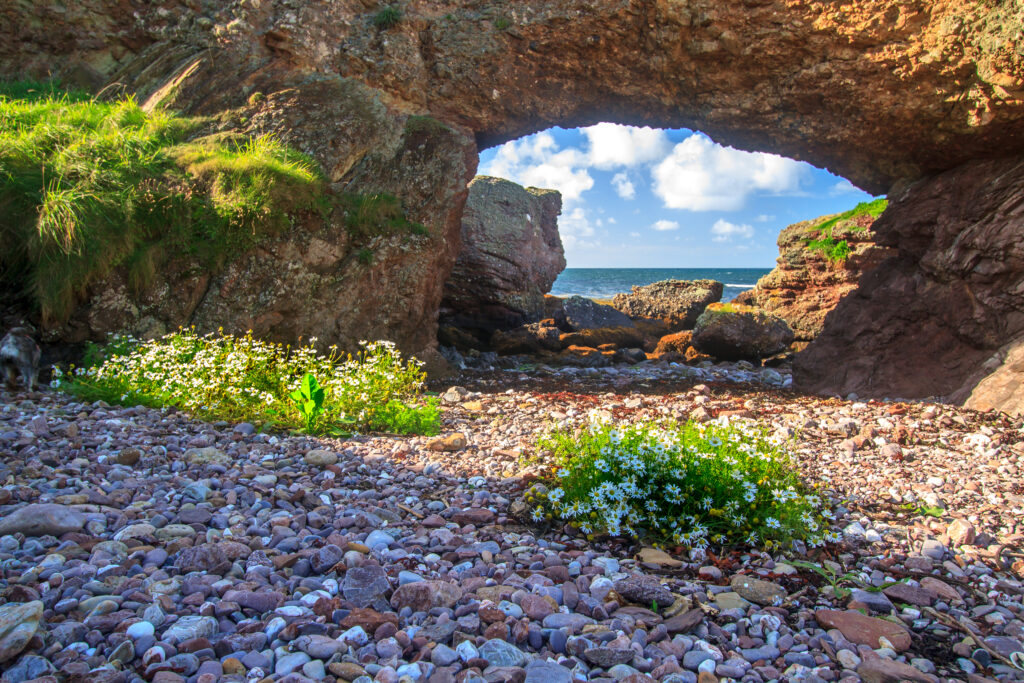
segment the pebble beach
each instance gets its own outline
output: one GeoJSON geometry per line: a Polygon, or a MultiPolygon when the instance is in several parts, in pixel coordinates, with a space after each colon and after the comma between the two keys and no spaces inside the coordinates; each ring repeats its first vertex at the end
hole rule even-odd
{"type": "Polygon", "coordinates": [[[634,366],[468,371],[436,387],[445,408],[440,437],[362,436],[344,440],[260,433],[250,424],[204,423],[176,411],[83,403],[55,391],[0,392],[0,681],[153,681],[161,683],[234,681],[471,682],[660,681],[666,683],[729,681],[1024,681],[1023,487],[1019,476],[1024,443],[1020,420],[938,404],[829,399],[792,394],[786,371],[726,363],[695,368],[667,362],[634,366]],[[752,419],[789,438],[804,480],[835,502],[840,543],[768,553],[750,547],[669,553],[621,539],[588,539],[562,525],[530,525],[520,512],[522,495],[541,471],[534,440],[547,428],[579,426],[594,418],[626,421],[752,419]]]}

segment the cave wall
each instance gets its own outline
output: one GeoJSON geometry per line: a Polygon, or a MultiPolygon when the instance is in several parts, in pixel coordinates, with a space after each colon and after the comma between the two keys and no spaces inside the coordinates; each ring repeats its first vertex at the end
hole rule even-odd
{"type": "MultiPolygon", "coordinates": [[[[918,395],[927,392],[964,398],[967,385],[1009,356],[1017,327],[1017,264],[1012,245],[1022,228],[1015,214],[992,193],[981,202],[954,201],[982,172],[992,183],[1012,171],[1024,149],[1024,3],[980,0],[841,0],[716,2],[712,0],[550,0],[532,3],[485,0],[396,2],[401,18],[390,27],[375,19],[384,6],[368,0],[160,0],[88,0],[72,3],[18,1],[0,6],[0,76],[53,75],[106,92],[122,90],[185,112],[215,114],[244,107],[255,92],[281,103],[274,116],[247,115],[235,125],[244,132],[273,131],[321,161],[335,187],[349,191],[393,188],[441,238],[392,280],[367,271],[345,285],[365,298],[352,303],[366,312],[335,318],[333,336],[361,324],[411,350],[434,333],[441,290],[458,249],[458,228],[466,184],[476,169],[476,146],[491,145],[555,125],[578,126],[603,121],[702,130],[724,145],[788,155],[827,168],[874,193],[892,192],[898,204],[885,220],[899,255],[877,269],[827,322],[823,335],[798,365],[798,381],[808,389],[918,395]],[[315,92],[322,81],[361,84],[363,107],[384,107],[400,129],[413,115],[434,118],[466,144],[452,144],[436,168],[426,161],[402,171],[407,157],[428,160],[438,153],[428,141],[414,141],[395,154],[397,136],[359,125],[361,107],[337,107],[315,92]],[[960,212],[955,219],[924,218],[929,203],[960,212]],[[397,313],[406,295],[422,310],[414,316],[397,313]],[[374,310],[381,292],[394,293],[393,305],[374,310]],[[850,356],[840,355],[853,341],[864,346],[850,356]],[[839,358],[849,369],[828,370],[839,358]]],[[[244,298],[246,310],[275,307],[296,316],[294,307],[270,296],[244,298]]],[[[299,307],[335,305],[317,289],[299,307]]],[[[254,255],[248,254],[210,278],[216,280],[254,255]]]]}
{"type": "MultiPolygon", "coordinates": [[[[1005,358],[1024,336],[1024,155],[1005,159],[977,161],[906,185],[891,194],[889,208],[874,224],[877,242],[894,250],[894,255],[864,275],[856,288],[826,318],[824,331],[794,361],[794,384],[807,391],[845,395],[946,398],[978,407],[1020,411],[1014,392],[992,380],[975,393],[980,380],[1003,367],[1005,358]]],[[[1013,370],[1015,360],[1010,358],[1003,373],[1013,370]]]]}

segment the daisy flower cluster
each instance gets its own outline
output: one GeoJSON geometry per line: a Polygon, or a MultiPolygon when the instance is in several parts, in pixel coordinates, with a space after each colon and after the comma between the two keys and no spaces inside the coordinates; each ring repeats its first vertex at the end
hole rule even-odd
{"type": "Polygon", "coordinates": [[[112,336],[107,345],[91,347],[84,366],[63,372],[55,369],[54,385],[88,400],[102,400],[117,404],[139,404],[153,407],[176,406],[208,419],[242,420],[296,428],[304,423],[290,395],[308,372],[315,376],[324,390],[325,428],[340,425],[367,431],[382,430],[403,431],[397,427],[411,424],[426,432],[435,433],[440,419],[435,405],[421,398],[425,377],[419,360],[404,360],[392,341],[361,342],[358,354],[343,357],[333,345],[325,355],[316,351],[314,337],[309,344],[294,347],[258,340],[250,333],[239,337],[221,334],[197,335],[193,330],[183,330],[149,341],[126,336],[112,336]]]}
{"type": "Polygon", "coordinates": [[[839,539],[827,526],[832,514],[819,496],[811,494],[797,476],[795,464],[782,442],[752,420],[724,420],[708,423],[615,425],[595,422],[577,432],[559,430],[540,439],[539,450],[549,454],[555,472],[543,494],[530,494],[533,520],[556,519],[568,522],[589,536],[600,534],[644,538],[649,542],[695,548],[736,544],[772,547],[797,539],[816,545],[839,539]]]}

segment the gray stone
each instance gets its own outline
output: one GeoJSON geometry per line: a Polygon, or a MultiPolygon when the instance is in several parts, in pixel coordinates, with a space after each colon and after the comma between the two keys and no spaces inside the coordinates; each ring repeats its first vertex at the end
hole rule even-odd
{"type": "Polygon", "coordinates": [[[22,652],[39,629],[43,614],[44,606],[39,600],[25,603],[9,603],[0,605],[0,664],[12,659],[22,652]]]}
{"type": "Polygon", "coordinates": [[[189,615],[182,617],[164,631],[162,638],[166,640],[172,640],[179,643],[196,638],[213,636],[219,631],[218,621],[212,617],[189,615]]]}
{"type": "Polygon", "coordinates": [[[342,583],[342,590],[345,598],[358,607],[367,607],[385,594],[390,588],[390,583],[383,568],[375,565],[360,567],[354,567],[347,570],[342,583]]]}
{"type": "Polygon", "coordinates": [[[595,647],[586,649],[583,653],[583,658],[592,664],[601,668],[608,669],[618,664],[625,664],[631,662],[636,654],[632,649],[628,648],[595,647]]]}
{"type": "Polygon", "coordinates": [[[48,535],[59,536],[68,532],[79,531],[85,526],[86,518],[84,514],[70,507],[56,504],[29,504],[13,510],[0,513],[0,536],[22,533],[26,536],[41,536],[48,535]]]}
{"type": "Polygon", "coordinates": [[[787,592],[780,586],[774,583],[743,575],[736,575],[732,579],[730,584],[733,590],[744,599],[762,606],[780,603],[787,597],[787,592]]]}
{"type": "Polygon", "coordinates": [[[573,679],[570,670],[554,662],[539,660],[533,660],[526,668],[526,677],[524,683],[572,683],[573,679]]]}
{"type": "Polygon", "coordinates": [[[504,667],[516,667],[522,665],[526,659],[526,656],[520,649],[508,642],[496,638],[486,641],[479,649],[479,656],[487,660],[491,666],[504,667]]]}

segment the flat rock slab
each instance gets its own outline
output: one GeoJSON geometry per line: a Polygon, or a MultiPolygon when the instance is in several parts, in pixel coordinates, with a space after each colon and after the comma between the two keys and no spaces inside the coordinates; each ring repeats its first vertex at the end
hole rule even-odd
{"type": "Polygon", "coordinates": [[[39,629],[44,609],[43,603],[38,601],[23,603],[8,603],[0,606],[0,663],[13,659],[22,652],[39,629]]]}
{"type": "Polygon", "coordinates": [[[749,601],[763,606],[776,604],[780,604],[787,596],[787,592],[780,586],[774,583],[743,575],[735,575],[731,581],[731,588],[743,598],[749,601]]]}
{"type": "Polygon", "coordinates": [[[836,628],[851,642],[877,648],[882,646],[879,641],[879,637],[885,637],[897,651],[903,651],[909,648],[911,644],[911,634],[905,627],[887,620],[866,616],[857,611],[849,610],[816,610],[815,615],[816,621],[824,628],[836,628]]]}
{"type": "Polygon", "coordinates": [[[915,667],[901,662],[880,657],[873,657],[864,661],[857,669],[857,673],[865,683],[900,683],[904,681],[910,681],[914,683],[937,683],[938,678],[933,675],[924,673],[915,667]]]}
{"type": "Polygon", "coordinates": [[[21,533],[27,536],[41,536],[48,535],[59,536],[65,533],[82,530],[87,519],[82,512],[72,508],[56,504],[29,504],[10,512],[2,513],[0,520],[0,536],[21,533]]]}

